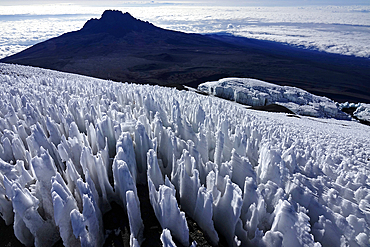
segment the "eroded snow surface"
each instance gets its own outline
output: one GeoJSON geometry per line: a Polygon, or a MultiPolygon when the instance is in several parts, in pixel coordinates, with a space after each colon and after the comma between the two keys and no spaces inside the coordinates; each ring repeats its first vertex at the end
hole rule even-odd
{"type": "Polygon", "coordinates": [[[191,245],[185,214],[193,218],[208,237],[211,244],[216,244],[222,234],[229,246],[369,246],[370,202],[369,170],[370,160],[369,127],[350,121],[306,117],[290,118],[284,114],[250,111],[237,104],[213,97],[204,96],[189,92],[155,86],[118,83],[28,67],[0,64],[0,212],[7,225],[13,225],[15,235],[26,246],[51,246],[61,238],[65,246],[101,246],[104,242],[105,231],[102,224],[102,215],[109,210],[112,202],[120,204],[128,216],[131,235],[130,244],[138,247],[143,240],[143,224],[136,184],[148,185],[150,202],[163,229],[160,239],[165,246],[175,246],[173,239],[186,246],[191,245]]]}

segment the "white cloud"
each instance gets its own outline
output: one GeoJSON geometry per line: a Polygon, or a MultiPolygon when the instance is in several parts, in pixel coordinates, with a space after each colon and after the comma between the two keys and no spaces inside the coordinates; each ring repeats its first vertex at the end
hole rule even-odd
{"type": "Polygon", "coordinates": [[[7,18],[3,17],[0,23],[0,58],[19,52],[35,44],[60,35],[66,32],[74,31],[80,29],[89,17],[83,16],[64,17],[54,16],[43,16],[39,17],[31,16],[14,16],[7,18]],[[10,19],[9,21],[5,19],[10,19]]]}
{"type": "Polygon", "coordinates": [[[165,10],[159,11],[158,9],[154,15],[150,15],[150,12],[146,12],[145,18],[162,27],[187,32],[205,33],[226,32],[250,38],[275,41],[312,49],[334,53],[359,56],[364,57],[370,57],[370,46],[367,40],[370,40],[370,27],[369,29],[370,17],[368,14],[370,7],[362,6],[352,6],[348,7],[338,6],[318,6],[313,7],[233,7],[203,7],[173,8],[170,13],[165,10]]]}
{"type": "Polygon", "coordinates": [[[185,32],[206,33],[226,32],[246,37],[280,42],[302,47],[334,53],[366,57],[370,57],[370,46],[368,40],[370,40],[370,6],[323,6],[289,7],[219,7],[197,6],[117,7],[85,7],[73,5],[63,4],[58,6],[49,5],[34,7],[19,7],[10,6],[0,9],[0,57],[6,56],[34,44],[59,35],[63,33],[80,29],[87,20],[93,17],[99,17],[104,10],[108,8],[131,12],[134,17],[150,22],[161,27],[185,32]]]}

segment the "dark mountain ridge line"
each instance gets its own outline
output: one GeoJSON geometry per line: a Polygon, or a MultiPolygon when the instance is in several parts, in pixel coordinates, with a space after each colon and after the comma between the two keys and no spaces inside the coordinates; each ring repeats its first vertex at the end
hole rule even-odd
{"type": "Polygon", "coordinates": [[[94,18],[87,21],[84,25],[81,31],[89,33],[89,32],[94,33],[109,33],[117,37],[122,37],[129,32],[134,31],[148,31],[157,28],[152,24],[148,22],[141,21],[137,19],[132,16],[127,12],[123,14],[121,11],[113,10],[106,10],[102,15],[100,19],[94,18]]]}
{"type": "Polygon", "coordinates": [[[370,102],[370,96],[366,93],[370,91],[370,59],[363,59],[301,49],[269,41],[256,40],[228,35],[205,35],[184,33],[160,28],[150,23],[134,18],[130,14],[112,10],[106,10],[99,19],[94,18],[87,21],[82,29],[64,34],[58,37],[37,44],[19,53],[0,60],[0,62],[21,64],[79,74],[117,81],[124,81],[146,84],[171,85],[187,85],[195,88],[202,82],[220,79],[226,77],[241,77],[258,79],[278,84],[298,87],[318,95],[329,97],[338,102],[370,102]]]}

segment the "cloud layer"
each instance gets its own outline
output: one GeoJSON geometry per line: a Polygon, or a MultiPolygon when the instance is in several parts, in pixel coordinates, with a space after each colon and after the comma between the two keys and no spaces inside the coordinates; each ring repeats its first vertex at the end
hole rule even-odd
{"type": "Polygon", "coordinates": [[[100,16],[104,9],[111,8],[127,11],[137,18],[151,22],[160,27],[186,32],[203,33],[215,33],[224,32],[245,37],[279,42],[301,47],[334,53],[364,57],[370,57],[370,14],[370,6],[320,6],[292,7],[223,7],[189,6],[128,7],[86,7],[67,5],[61,5],[57,7],[52,5],[42,7],[38,6],[22,8],[22,6],[1,8],[0,13],[0,58],[16,53],[32,45],[63,33],[80,29],[88,19],[100,16]]]}

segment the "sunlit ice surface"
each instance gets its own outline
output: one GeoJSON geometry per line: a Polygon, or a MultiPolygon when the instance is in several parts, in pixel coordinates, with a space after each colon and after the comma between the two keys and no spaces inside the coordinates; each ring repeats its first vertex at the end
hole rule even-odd
{"type": "Polygon", "coordinates": [[[11,6],[1,6],[0,13],[0,58],[14,54],[35,44],[70,31],[76,31],[83,27],[84,23],[91,18],[99,18],[105,9],[115,9],[130,13],[135,17],[163,28],[192,33],[214,33],[231,34],[244,37],[279,42],[295,46],[332,53],[362,57],[370,57],[370,10],[370,6],[316,6],[294,7],[244,7],[177,5],[163,5],[158,4],[117,6],[93,6],[89,7],[70,4],[59,4],[57,5],[11,6]]]}
{"type": "MultiPolygon", "coordinates": [[[[189,228],[185,215],[195,220],[214,247],[222,235],[228,246],[294,247],[299,246],[369,246],[370,226],[370,136],[369,127],[352,121],[302,116],[290,117],[284,113],[257,112],[234,102],[174,88],[114,82],[83,76],[30,67],[0,63],[0,215],[21,243],[27,246],[52,246],[62,238],[63,246],[103,246],[108,232],[103,223],[103,214],[110,212],[113,202],[121,206],[119,213],[128,216],[131,246],[140,246],[146,235],[143,221],[150,213],[141,215],[140,206],[146,204],[153,209],[155,216],[163,230],[160,239],[164,246],[175,246],[172,237],[184,246],[189,246],[189,228]],[[149,189],[148,201],[138,197],[138,192],[143,185],[149,189]]],[[[254,81],[254,85],[271,88],[271,84],[254,81]]],[[[290,94],[293,99],[299,95],[290,94]]]]}

